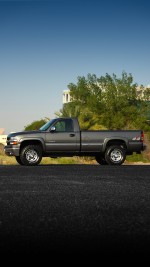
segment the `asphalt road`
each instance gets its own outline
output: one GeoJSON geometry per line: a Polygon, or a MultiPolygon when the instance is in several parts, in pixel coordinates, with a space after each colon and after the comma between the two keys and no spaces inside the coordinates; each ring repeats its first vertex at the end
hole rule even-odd
{"type": "Polygon", "coordinates": [[[104,257],[114,257],[124,259],[128,256],[134,258],[140,255],[144,259],[150,252],[150,165],[132,166],[117,166],[81,165],[40,165],[36,167],[17,166],[10,166],[0,165],[0,249],[1,255],[32,255],[33,258],[39,255],[46,255],[50,258],[55,255],[73,255],[98,255],[99,258],[104,257]]]}

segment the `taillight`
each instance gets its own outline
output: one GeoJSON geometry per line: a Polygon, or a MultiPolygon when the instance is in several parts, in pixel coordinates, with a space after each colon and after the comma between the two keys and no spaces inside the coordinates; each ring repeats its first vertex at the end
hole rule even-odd
{"type": "Polygon", "coordinates": [[[143,143],[144,139],[144,132],[142,132],[141,135],[141,140],[143,143]]]}

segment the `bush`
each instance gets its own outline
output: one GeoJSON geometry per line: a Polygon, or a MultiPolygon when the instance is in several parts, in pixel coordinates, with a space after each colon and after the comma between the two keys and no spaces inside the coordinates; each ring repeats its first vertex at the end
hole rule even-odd
{"type": "Polygon", "coordinates": [[[145,134],[145,136],[144,141],[146,145],[146,149],[144,153],[144,154],[150,162],[150,135],[149,134],[145,134]]]}
{"type": "Polygon", "coordinates": [[[4,151],[4,145],[2,144],[0,144],[0,155],[4,155],[5,154],[4,151]]]}

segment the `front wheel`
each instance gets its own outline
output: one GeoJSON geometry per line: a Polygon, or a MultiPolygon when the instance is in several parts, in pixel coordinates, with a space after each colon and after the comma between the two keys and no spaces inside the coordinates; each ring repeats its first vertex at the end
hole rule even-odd
{"type": "Polygon", "coordinates": [[[29,145],[25,147],[21,150],[20,157],[20,159],[24,165],[30,166],[34,166],[38,165],[41,161],[42,157],[42,148],[38,145],[29,145]]]}
{"type": "Polygon", "coordinates": [[[122,165],[126,158],[126,156],[125,149],[124,149],[118,145],[115,145],[108,147],[105,153],[105,158],[106,162],[110,165],[122,165]]]}
{"type": "Polygon", "coordinates": [[[15,157],[17,162],[21,165],[24,165],[20,158],[20,156],[17,156],[15,157]]]}

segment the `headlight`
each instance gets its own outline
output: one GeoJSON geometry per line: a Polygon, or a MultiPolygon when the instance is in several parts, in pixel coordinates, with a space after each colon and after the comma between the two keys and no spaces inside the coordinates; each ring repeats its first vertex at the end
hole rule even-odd
{"type": "Polygon", "coordinates": [[[11,137],[9,141],[10,145],[17,145],[18,143],[18,141],[16,137],[11,137]]]}

